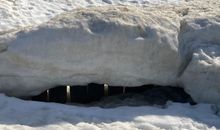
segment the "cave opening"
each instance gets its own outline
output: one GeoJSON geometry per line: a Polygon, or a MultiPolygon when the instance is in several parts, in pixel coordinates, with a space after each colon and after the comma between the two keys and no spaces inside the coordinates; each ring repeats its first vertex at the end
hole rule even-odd
{"type": "Polygon", "coordinates": [[[130,106],[143,105],[157,105],[164,106],[169,101],[183,103],[188,103],[191,105],[196,105],[196,102],[194,102],[190,95],[185,92],[183,88],[177,87],[168,86],[148,85],[139,86],[135,87],[115,86],[110,86],[107,84],[101,84],[91,83],[87,85],[63,86],[58,86],[47,90],[38,95],[31,97],[31,100],[36,101],[47,102],[51,102],[67,104],[71,104],[92,105],[104,107],[121,106],[126,105],[130,106]]]}

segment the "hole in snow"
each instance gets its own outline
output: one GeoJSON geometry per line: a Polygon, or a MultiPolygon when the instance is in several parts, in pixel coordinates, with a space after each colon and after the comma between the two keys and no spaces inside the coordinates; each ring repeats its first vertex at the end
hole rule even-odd
{"type": "Polygon", "coordinates": [[[189,103],[192,105],[196,104],[193,100],[190,95],[186,93],[183,89],[178,87],[162,86],[150,85],[146,85],[135,87],[112,86],[110,86],[107,84],[101,84],[91,83],[83,87],[79,85],[73,86],[58,86],[53,88],[46,91],[36,96],[30,98],[35,101],[53,102],[60,103],[75,104],[89,106],[111,107],[124,106],[130,106],[153,105],[157,105],[162,106],[166,105],[168,101],[184,103],[189,103]]]}

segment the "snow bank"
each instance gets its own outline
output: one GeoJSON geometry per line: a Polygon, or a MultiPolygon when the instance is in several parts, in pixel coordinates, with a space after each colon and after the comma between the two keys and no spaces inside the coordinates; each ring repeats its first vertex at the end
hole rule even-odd
{"type": "Polygon", "coordinates": [[[0,9],[0,20],[1,18],[0,27],[0,33],[5,31],[8,30],[12,30],[21,27],[31,26],[35,26],[42,23],[47,21],[53,17],[61,13],[74,9],[78,8],[96,6],[96,7],[110,5],[133,5],[141,7],[142,6],[160,5],[163,4],[178,4],[184,1],[185,0],[36,0],[32,1],[28,0],[1,0],[0,9]]]}
{"type": "Polygon", "coordinates": [[[184,72],[181,77],[181,81],[184,85],[186,90],[190,92],[194,99],[198,101],[203,101],[215,103],[220,103],[220,88],[219,84],[220,78],[220,36],[219,38],[220,32],[220,20],[218,17],[214,17],[208,18],[200,17],[198,18],[188,19],[182,23],[182,29],[180,35],[180,49],[182,56],[185,61],[184,61],[187,65],[184,72]]]}
{"type": "Polygon", "coordinates": [[[111,85],[130,86],[137,86],[145,84],[152,84],[178,86],[185,88],[194,99],[199,102],[206,102],[220,104],[220,92],[219,81],[220,74],[219,41],[220,24],[219,11],[220,2],[216,0],[205,1],[194,0],[189,2],[185,2],[179,6],[159,5],[146,7],[122,6],[108,6],[96,8],[92,8],[79,9],[64,13],[55,17],[48,22],[36,27],[31,27],[3,32],[0,36],[0,62],[0,91],[10,95],[21,96],[35,95],[46,89],[59,85],[65,85],[86,84],[91,82],[102,83],[107,83],[111,85]]]}
{"type": "Polygon", "coordinates": [[[178,67],[178,44],[177,37],[179,24],[177,15],[171,11],[173,17],[167,17],[168,12],[162,12],[152,11],[150,12],[136,8],[119,7],[116,9],[111,7],[84,9],[63,14],[53,19],[49,22],[36,28],[28,29],[17,32],[10,42],[1,43],[6,47],[2,52],[0,56],[1,63],[0,66],[0,75],[1,91],[11,95],[21,96],[29,94],[30,95],[41,92],[47,88],[59,85],[75,85],[73,84],[84,85],[92,82],[99,83],[107,83],[114,86],[122,85],[127,86],[137,86],[145,84],[175,85],[176,79],[175,79],[178,67]]]}
{"type": "Polygon", "coordinates": [[[210,109],[210,105],[204,104],[200,104],[195,106],[191,106],[187,104],[171,104],[165,109],[154,107],[144,106],[134,107],[130,107],[126,106],[108,109],[104,109],[97,107],[87,107],[71,106],[59,104],[51,103],[44,103],[29,101],[25,101],[0,95],[0,129],[15,130],[13,129],[32,130],[39,129],[50,130],[71,129],[69,130],[75,129],[79,130],[83,129],[96,130],[107,130],[112,129],[119,130],[123,129],[130,130],[142,129],[149,130],[160,130],[164,129],[175,130],[180,129],[199,130],[203,130],[207,129],[212,130],[216,130],[220,128],[220,122],[219,117],[213,114],[212,110],[210,109]]]}

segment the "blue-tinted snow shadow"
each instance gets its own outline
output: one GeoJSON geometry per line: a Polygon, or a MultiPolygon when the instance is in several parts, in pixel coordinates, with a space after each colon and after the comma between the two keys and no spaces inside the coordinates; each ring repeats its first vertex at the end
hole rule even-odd
{"type": "Polygon", "coordinates": [[[181,117],[190,118],[195,121],[199,123],[206,124],[210,127],[215,126],[218,130],[220,127],[220,118],[213,114],[211,110],[210,105],[204,104],[199,104],[195,106],[191,106],[188,104],[179,104],[175,103],[171,105],[164,109],[157,107],[144,106],[132,107],[124,106],[113,108],[109,108],[91,107],[87,107],[67,105],[52,103],[45,103],[30,101],[25,101],[15,98],[10,98],[0,94],[0,124],[17,124],[29,126],[34,127],[38,127],[53,124],[58,124],[63,122],[67,122],[73,124],[77,124],[81,122],[94,123],[98,124],[101,123],[112,123],[118,121],[122,122],[126,122],[135,121],[138,117],[145,116],[152,116],[150,115],[159,116],[166,116],[181,117]]]}

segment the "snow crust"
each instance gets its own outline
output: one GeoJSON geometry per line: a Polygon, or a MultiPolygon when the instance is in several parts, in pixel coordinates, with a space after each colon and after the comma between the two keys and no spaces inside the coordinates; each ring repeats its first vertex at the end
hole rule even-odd
{"type": "MultiPolygon", "coordinates": [[[[0,76],[1,91],[13,95],[23,96],[28,94],[32,95],[45,89],[59,85],[84,85],[92,82],[99,83],[107,83],[114,86],[124,85],[125,86],[136,86],[148,84],[175,85],[178,66],[177,40],[178,28],[178,22],[175,17],[167,18],[166,13],[153,11],[150,12],[135,8],[118,7],[117,9],[110,7],[98,8],[94,8],[78,10],[60,15],[53,19],[49,22],[33,29],[20,31],[13,36],[9,42],[2,43],[6,48],[0,56],[1,61],[0,68],[1,78],[0,76]]],[[[172,11],[173,16],[177,16],[172,11]]]]}
{"type": "MultiPolygon", "coordinates": [[[[108,83],[115,85],[137,86],[142,84],[177,85],[182,87],[198,102],[204,102],[220,104],[220,49],[219,44],[220,4],[219,0],[171,0],[167,1],[151,0],[36,0],[0,0],[0,92],[14,96],[24,96],[35,95],[55,85],[65,85],[86,84],[90,82],[108,83]],[[114,5],[127,5],[125,7],[114,5]]],[[[196,107],[185,104],[172,103],[165,109],[147,106],[131,107],[127,106],[105,109],[97,107],[88,107],[70,106],[52,103],[42,103],[30,101],[23,101],[0,94],[0,129],[20,129],[25,130],[44,129],[84,129],[95,130],[104,129],[133,130],[137,129],[158,130],[162,129],[177,130],[181,129],[194,130],[209,129],[213,130],[220,129],[220,119],[214,114],[220,114],[219,106],[213,107],[214,113],[211,109],[211,105],[199,103],[196,107]]]]}
{"type": "Polygon", "coordinates": [[[146,130],[180,130],[178,129],[185,130],[183,129],[192,130],[215,130],[220,129],[220,122],[219,117],[213,114],[212,110],[210,105],[206,104],[200,104],[195,106],[191,106],[187,104],[179,104],[175,103],[171,104],[165,109],[163,109],[156,107],[143,106],[135,107],[124,106],[115,108],[107,109],[96,107],[89,107],[71,106],[59,104],[51,103],[44,103],[29,101],[23,101],[18,99],[5,96],[1,94],[0,97],[0,129],[15,130],[13,129],[31,130],[40,129],[49,130],[53,129],[54,130],[82,130],[101,130],[108,130],[112,129],[119,130],[123,129],[130,130],[139,130],[137,129],[146,130]]]}
{"type": "Polygon", "coordinates": [[[180,47],[183,53],[182,54],[187,64],[188,64],[183,74],[180,79],[184,85],[186,90],[190,92],[194,99],[198,101],[204,101],[212,103],[219,103],[220,88],[219,84],[220,78],[220,39],[219,35],[220,31],[220,21],[219,17],[215,18],[212,17],[208,19],[203,17],[196,19],[188,19],[183,23],[182,28],[184,28],[180,34],[180,47]]]}
{"type": "Polygon", "coordinates": [[[12,30],[20,27],[35,26],[39,24],[47,21],[53,17],[59,14],[73,9],[80,8],[95,6],[96,7],[110,5],[133,5],[141,7],[142,6],[160,5],[163,4],[178,4],[184,1],[185,0],[33,0],[35,1],[27,0],[1,0],[0,9],[0,20],[1,18],[0,27],[0,32],[4,32],[8,30],[12,30]]]}
{"type": "Polygon", "coordinates": [[[177,6],[169,5],[157,5],[144,7],[130,6],[113,6],[93,7],[73,10],[56,16],[49,21],[38,26],[13,29],[2,32],[0,36],[1,40],[0,47],[0,75],[0,91],[9,95],[20,96],[26,96],[38,94],[46,89],[59,85],[76,85],[87,84],[92,82],[101,83],[107,83],[114,86],[137,86],[145,84],[152,84],[178,86],[182,87],[198,102],[206,102],[220,104],[220,94],[219,79],[220,77],[219,40],[220,25],[219,11],[220,2],[214,0],[208,1],[195,1],[185,2],[177,6]]]}

